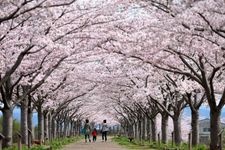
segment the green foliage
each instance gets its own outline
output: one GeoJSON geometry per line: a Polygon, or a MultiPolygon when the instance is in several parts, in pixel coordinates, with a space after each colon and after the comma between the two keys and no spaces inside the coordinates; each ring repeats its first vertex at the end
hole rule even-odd
{"type": "MultiPolygon", "coordinates": [[[[188,145],[185,143],[183,143],[178,146],[172,146],[172,143],[170,142],[167,144],[160,144],[156,142],[155,143],[151,143],[148,141],[137,141],[133,140],[131,143],[127,137],[120,136],[122,137],[114,137],[113,140],[114,141],[119,144],[124,146],[125,147],[129,149],[138,150],[161,150],[170,149],[172,148],[178,150],[188,150],[188,145]]],[[[199,145],[197,146],[192,148],[192,150],[206,150],[208,149],[206,145],[199,145]]]]}

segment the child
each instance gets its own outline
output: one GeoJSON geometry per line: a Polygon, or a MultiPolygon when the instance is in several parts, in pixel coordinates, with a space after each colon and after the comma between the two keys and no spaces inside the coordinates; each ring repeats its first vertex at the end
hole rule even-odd
{"type": "Polygon", "coordinates": [[[95,142],[97,138],[97,131],[95,127],[93,131],[92,130],[93,142],[95,142]]]}

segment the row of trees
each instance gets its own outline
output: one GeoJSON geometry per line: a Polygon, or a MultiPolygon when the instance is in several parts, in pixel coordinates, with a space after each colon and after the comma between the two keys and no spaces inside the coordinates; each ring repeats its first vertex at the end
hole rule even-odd
{"type": "Polygon", "coordinates": [[[156,114],[160,113],[162,118],[162,138],[165,143],[166,139],[166,126],[168,121],[168,117],[171,117],[173,121],[175,141],[178,145],[181,141],[181,136],[180,115],[185,106],[189,106],[191,110],[192,141],[195,146],[198,142],[198,120],[199,116],[198,111],[205,99],[210,108],[210,120],[211,136],[210,150],[219,149],[219,143],[220,121],[221,111],[225,103],[224,70],[225,65],[224,58],[224,18],[224,5],[224,1],[212,1],[190,2],[186,3],[181,1],[175,4],[175,2],[166,3],[149,1],[150,4],[144,2],[139,4],[139,9],[136,13],[143,13],[138,16],[130,16],[135,18],[127,23],[123,22],[117,27],[121,30],[117,32],[117,36],[113,36],[111,41],[101,47],[106,50],[124,57],[127,61],[143,67],[145,74],[136,69],[136,77],[133,72],[127,75],[130,80],[123,84],[123,89],[119,93],[114,106],[125,122],[127,122],[132,130],[133,124],[139,125],[140,130],[142,119],[147,118],[153,122],[156,114]],[[133,80],[136,78],[147,82],[141,86],[133,80]]]}
{"type": "Polygon", "coordinates": [[[65,136],[74,132],[74,128],[78,132],[81,125],[81,120],[85,113],[80,108],[84,105],[80,99],[95,88],[96,84],[92,82],[82,80],[77,78],[78,74],[73,73],[80,69],[77,66],[90,56],[90,50],[104,42],[101,38],[97,39],[93,39],[88,32],[92,26],[96,26],[112,21],[110,20],[104,21],[104,17],[100,16],[100,11],[104,12],[105,7],[96,4],[84,3],[73,0],[60,1],[44,0],[37,1],[35,0],[20,0],[16,1],[0,1],[0,27],[1,25],[0,38],[1,51],[0,56],[0,77],[1,109],[3,116],[2,132],[5,137],[3,141],[3,146],[8,147],[12,145],[12,112],[15,106],[21,107],[21,127],[22,143],[25,144],[32,141],[28,141],[28,131],[32,132],[32,114],[35,109],[38,113],[38,138],[41,142],[44,138],[53,139],[58,133],[63,131],[65,136]]]}

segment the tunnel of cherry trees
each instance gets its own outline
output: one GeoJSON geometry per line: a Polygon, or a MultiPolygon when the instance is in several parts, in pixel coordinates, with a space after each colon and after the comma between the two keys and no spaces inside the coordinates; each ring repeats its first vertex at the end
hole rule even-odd
{"type": "Polygon", "coordinates": [[[12,113],[16,106],[21,110],[21,118],[20,123],[22,143],[27,144],[31,142],[29,135],[33,128],[32,116],[34,112],[38,113],[38,140],[53,139],[57,137],[78,134],[85,119],[89,119],[92,123],[101,123],[105,118],[111,126],[118,125],[122,128],[121,133],[139,140],[146,140],[157,141],[157,133],[161,138],[161,142],[166,143],[170,140],[172,131],[174,141],[177,145],[186,140],[190,132],[192,145],[199,145],[199,110],[202,105],[206,105],[210,110],[210,135],[211,139],[209,144],[210,150],[220,150],[221,112],[225,103],[225,0],[219,0],[0,0],[0,109],[2,113],[3,121],[1,134],[4,136],[3,147],[9,147],[13,144],[12,136],[13,120],[12,113]],[[183,117],[182,112],[187,106],[190,110],[190,115],[183,117]]]}

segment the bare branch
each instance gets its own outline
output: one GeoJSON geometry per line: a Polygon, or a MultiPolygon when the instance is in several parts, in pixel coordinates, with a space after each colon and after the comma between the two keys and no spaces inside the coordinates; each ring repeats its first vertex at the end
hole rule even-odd
{"type": "MultiPolygon", "coordinates": [[[[218,35],[223,38],[225,38],[225,35],[221,34],[224,32],[221,33],[221,30],[215,29],[213,27],[209,21],[210,20],[206,20],[208,19],[203,15],[204,14],[198,13],[201,18],[205,21],[212,31],[218,35]]],[[[222,29],[222,31],[223,31],[223,30],[222,29]]]]}

